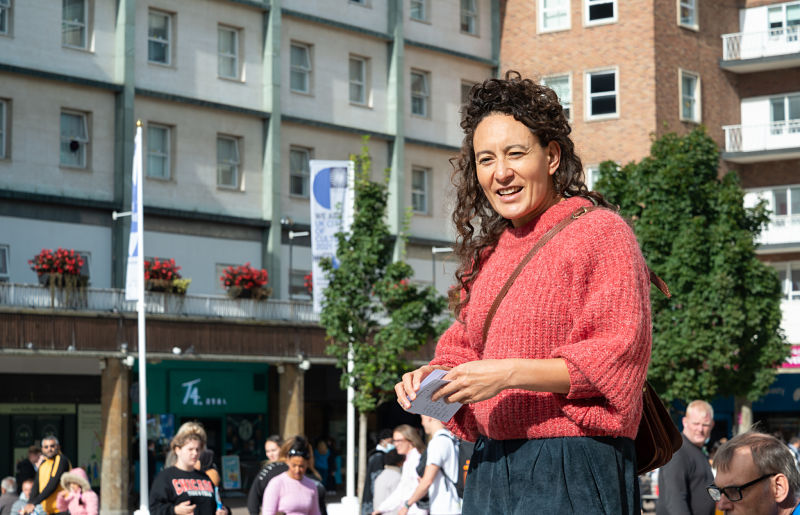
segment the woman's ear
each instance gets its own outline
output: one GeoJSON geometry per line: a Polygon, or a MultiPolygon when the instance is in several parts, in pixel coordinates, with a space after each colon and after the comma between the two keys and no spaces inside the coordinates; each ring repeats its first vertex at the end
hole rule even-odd
{"type": "Polygon", "coordinates": [[[553,175],[558,169],[560,165],[561,153],[561,149],[559,144],[555,141],[551,140],[548,144],[546,151],[547,151],[548,163],[548,171],[549,175],[553,175]]]}

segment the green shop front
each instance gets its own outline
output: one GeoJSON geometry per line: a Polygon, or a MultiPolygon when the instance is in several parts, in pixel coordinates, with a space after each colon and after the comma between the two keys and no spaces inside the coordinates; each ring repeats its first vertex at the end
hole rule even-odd
{"type": "MultiPolygon", "coordinates": [[[[214,452],[216,465],[222,474],[224,489],[247,491],[264,457],[263,443],[269,432],[269,408],[268,381],[270,365],[263,363],[205,362],[197,361],[165,361],[147,364],[147,402],[148,420],[147,435],[152,454],[151,472],[157,473],[163,466],[170,441],[181,424],[190,421],[202,422],[208,436],[207,447],[214,452]]],[[[134,488],[138,490],[138,371],[134,368],[131,381],[132,405],[136,425],[131,450],[132,461],[136,462],[136,473],[133,479],[134,488]]]]}

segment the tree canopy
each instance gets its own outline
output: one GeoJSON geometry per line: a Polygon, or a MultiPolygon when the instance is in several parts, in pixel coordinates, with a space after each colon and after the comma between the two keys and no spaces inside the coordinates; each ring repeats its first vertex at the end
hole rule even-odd
{"type": "Polygon", "coordinates": [[[336,358],[337,365],[342,371],[341,386],[345,388],[352,382],[355,393],[354,405],[361,413],[374,410],[379,403],[394,396],[393,387],[409,366],[402,356],[407,352],[416,350],[443,330],[443,323],[436,323],[446,306],[446,300],[431,287],[422,287],[409,282],[414,270],[404,261],[392,262],[394,241],[385,221],[388,192],[387,185],[370,181],[371,162],[365,141],[361,155],[351,157],[356,165],[354,217],[350,233],[338,233],[337,268],[329,260],[321,263],[330,280],[326,291],[320,321],[330,339],[326,352],[336,358]],[[352,350],[353,368],[348,371],[348,353],[352,350]]]}
{"type": "Polygon", "coordinates": [[[595,188],[620,207],[622,215],[631,221],[643,253],[651,269],[666,281],[673,295],[670,300],[652,289],[653,347],[648,378],[666,400],[710,399],[716,396],[732,395],[753,401],[763,395],[774,380],[776,368],[788,355],[789,349],[781,332],[780,286],[775,270],[757,259],[755,239],[770,218],[764,204],[745,209],[738,176],[731,171],[719,179],[717,146],[702,127],[684,136],[667,134],[652,143],[650,157],[621,167],[610,161],[600,165],[600,177],[595,188]]]}

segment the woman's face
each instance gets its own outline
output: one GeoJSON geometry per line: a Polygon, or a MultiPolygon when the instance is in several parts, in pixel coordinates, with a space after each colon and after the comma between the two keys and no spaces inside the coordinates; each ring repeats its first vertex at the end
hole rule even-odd
{"type": "Polygon", "coordinates": [[[175,451],[177,458],[176,466],[182,470],[190,470],[194,467],[196,462],[197,462],[200,450],[200,442],[196,440],[187,440],[182,447],[175,447],[175,451]]]}
{"type": "Polygon", "coordinates": [[[287,460],[287,464],[289,468],[287,472],[289,476],[293,479],[298,480],[302,479],[307,469],[308,465],[308,460],[300,456],[292,456],[287,460]]]}
{"type": "Polygon", "coordinates": [[[399,432],[393,432],[393,441],[396,450],[398,454],[403,455],[407,455],[413,447],[413,444],[407,439],[399,432]]]}
{"type": "Polygon", "coordinates": [[[69,487],[72,493],[79,493],[81,490],[81,488],[79,484],[75,483],[69,483],[69,487]]]}
{"type": "Polygon", "coordinates": [[[272,441],[267,441],[265,445],[265,450],[268,461],[273,462],[278,461],[279,458],[280,446],[276,443],[272,441]]]}
{"type": "Polygon", "coordinates": [[[542,148],[538,139],[525,125],[506,114],[490,114],[478,124],[473,135],[477,179],[494,210],[503,217],[512,221],[515,228],[524,225],[540,215],[557,201],[551,176],[556,172],[560,162],[560,147],[555,141],[542,148]]]}

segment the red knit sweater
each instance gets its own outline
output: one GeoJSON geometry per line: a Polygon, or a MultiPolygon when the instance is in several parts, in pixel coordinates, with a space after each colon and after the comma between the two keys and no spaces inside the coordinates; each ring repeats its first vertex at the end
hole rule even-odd
{"type": "Polygon", "coordinates": [[[642,391],[651,349],[651,322],[649,296],[649,276],[634,234],[624,220],[610,210],[596,210],[586,214],[566,227],[540,250],[518,277],[495,314],[484,346],[481,336],[486,315],[497,294],[518,263],[543,234],[581,205],[592,205],[587,199],[574,197],[559,203],[525,226],[506,230],[484,263],[473,287],[469,303],[462,312],[464,323],[456,321],[439,340],[433,364],[452,366],[473,360],[512,358],[564,358],[570,377],[570,392],[564,394],[508,389],[491,399],[463,407],[447,426],[459,436],[473,442],[480,433],[493,439],[529,439],[568,436],[620,436],[635,438],[642,408],[642,391]]]}

